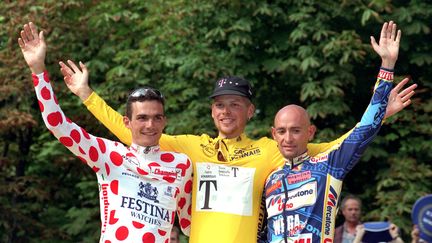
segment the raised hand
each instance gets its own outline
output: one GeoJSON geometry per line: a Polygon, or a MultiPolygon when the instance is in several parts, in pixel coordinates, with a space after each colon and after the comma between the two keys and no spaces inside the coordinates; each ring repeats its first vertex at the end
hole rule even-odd
{"type": "Polygon", "coordinates": [[[59,62],[61,68],[60,70],[64,77],[64,81],[71,92],[80,97],[81,100],[83,101],[87,99],[93,91],[91,89],[88,84],[88,70],[86,66],[81,62],[79,62],[80,68],[72,61],[68,60],[67,62],[69,66],[62,62],[59,62]]]}
{"type": "Polygon", "coordinates": [[[397,113],[402,110],[406,107],[411,104],[411,100],[410,98],[414,95],[415,91],[413,91],[417,88],[417,84],[413,84],[406,88],[400,92],[399,91],[406,85],[409,80],[409,78],[404,78],[399,84],[394,87],[390,93],[389,100],[386,111],[385,118],[387,118],[397,113]]]}
{"type": "Polygon", "coordinates": [[[46,44],[44,38],[43,31],[37,32],[36,26],[32,22],[28,22],[30,23],[24,25],[23,29],[20,33],[21,38],[18,38],[18,43],[25,59],[32,72],[36,74],[42,73],[45,69],[45,62],[44,64],[46,53],[46,44]]]}
{"type": "Polygon", "coordinates": [[[382,62],[382,67],[390,69],[393,69],[397,60],[398,56],[400,39],[401,39],[401,30],[396,31],[398,26],[391,20],[388,24],[386,21],[383,25],[380,36],[379,45],[373,36],[371,36],[371,44],[376,53],[381,56],[382,62]]]}

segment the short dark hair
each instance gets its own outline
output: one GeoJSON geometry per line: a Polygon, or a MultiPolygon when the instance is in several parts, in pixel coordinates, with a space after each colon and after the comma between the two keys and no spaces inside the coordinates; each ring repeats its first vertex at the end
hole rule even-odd
{"type": "Polygon", "coordinates": [[[165,99],[163,95],[159,90],[149,87],[144,87],[136,89],[129,94],[126,105],[126,116],[130,119],[132,119],[132,103],[136,102],[151,101],[156,101],[162,104],[163,108],[164,108],[165,99]]]}
{"type": "Polygon", "coordinates": [[[343,210],[345,206],[347,200],[351,199],[354,200],[358,201],[360,205],[360,209],[361,209],[362,203],[361,199],[358,197],[352,194],[348,194],[350,195],[345,196],[341,203],[341,207],[340,205],[341,210],[343,210]]]}

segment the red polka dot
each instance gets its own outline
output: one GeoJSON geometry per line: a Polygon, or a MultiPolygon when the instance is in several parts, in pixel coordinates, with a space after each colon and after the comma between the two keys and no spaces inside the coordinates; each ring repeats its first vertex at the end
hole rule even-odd
{"type": "Polygon", "coordinates": [[[110,184],[110,188],[113,194],[114,193],[116,195],[118,195],[118,187],[119,181],[117,180],[113,180],[110,184]]]}
{"type": "Polygon", "coordinates": [[[165,153],[161,155],[160,158],[163,162],[172,162],[174,160],[174,156],[171,154],[169,153],[165,153]]]}
{"type": "Polygon", "coordinates": [[[48,73],[46,72],[43,73],[44,80],[48,83],[49,83],[49,79],[50,81],[48,73]]]}
{"type": "Polygon", "coordinates": [[[164,236],[165,236],[167,232],[163,230],[158,229],[158,231],[159,235],[164,236]]]}
{"type": "Polygon", "coordinates": [[[145,171],[137,167],[137,172],[142,175],[147,175],[149,174],[145,171]]]}
{"type": "Polygon", "coordinates": [[[132,152],[131,154],[130,152],[125,155],[128,157],[132,157],[136,158],[136,157],[132,152]]]}
{"type": "Polygon", "coordinates": [[[106,173],[109,177],[110,173],[110,168],[108,164],[106,162],[105,165],[106,173]]]}
{"type": "Polygon", "coordinates": [[[90,139],[90,137],[88,133],[82,128],[81,129],[82,133],[85,138],[90,139]]]}
{"type": "Polygon", "coordinates": [[[188,208],[187,213],[188,211],[188,215],[191,215],[191,204],[188,208]]]}
{"type": "Polygon", "coordinates": [[[177,187],[175,193],[174,198],[178,197],[177,196],[180,192],[180,191],[177,187]]]}
{"type": "Polygon", "coordinates": [[[97,138],[97,141],[101,152],[104,153],[106,152],[106,147],[105,143],[101,138],[97,138]]]}
{"type": "Polygon", "coordinates": [[[105,240],[105,243],[111,243],[111,241],[109,240],[105,240]]]}
{"type": "Polygon", "coordinates": [[[183,208],[184,207],[186,203],[186,199],[183,197],[179,200],[178,205],[182,210],[183,208]]]}
{"type": "Polygon", "coordinates": [[[110,155],[110,159],[113,164],[117,166],[119,166],[123,163],[123,159],[121,155],[119,153],[115,152],[111,152],[110,155]]]}
{"type": "Polygon", "coordinates": [[[95,162],[98,160],[99,156],[97,149],[95,147],[91,146],[89,149],[89,156],[92,161],[95,162]]]}
{"type": "Polygon", "coordinates": [[[185,189],[184,189],[186,193],[190,193],[192,190],[192,180],[188,180],[185,185],[185,189]]]}
{"type": "Polygon", "coordinates": [[[79,150],[81,154],[86,155],[85,151],[79,146],[79,150]]]}
{"type": "Polygon", "coordinates": [[[83,157],[77,156],[83,163],[87,164],[87,162],[83,157]]]}
{"type": "Polygon", "coordinates": [[[188,168],[186,164],[178,164],[176,167],[176,168],[181,169],[182,173],[180,174],[183,176],[185,176],[186,170],[188,168]]]}
{"type": "Polygon", "coordinates": [[[115,217],[115,214],[116,210],[111,210],[110,213],[109,224],[112,225],[118,222],[119,219],[115,217]]]}
{"type": "Polygon", "coordinates": [[[164,180],[170,183],[172,183],[177,179],[175,177],[167,176],[163,176],[163,180],[164,180]]]}
{"type": "Polygon", "coordinates": [[[144,227],[145,225],[141,223],[134,221],[132,221],[133,226],[138,229],[140,229],[144,227]]]}
{"type": "Polygon", "coordinates": [[[169,243],[169,239],[167,239],[163,242],[165,243],[169,243]]]}
{"type": "Polygon", "coordinates": [[[93,166],[92,170],[96,173],[101,169],[95,166],[93,166]]]}
{"type": "Polygon", "coordinates": [[[66,121],[70,124],[73,122],[67,117],[66,116],[66,121]]]}
{"type": "Polygon", "coordinates": [[[148,164],[148,166],[151,170],[151,167],[160,167],[159,163],[155,162],[152,162],[148,164]]]}
{"type": "Polygon", "coordinates": [[[73,144],[73,140],[71,138],[67,137],[60,137],[59,140],[63,145],[67,147],[71,147],[73,144]]]}
{"type": "Polygon", "coordinates": [[[154,237],[153,233],[147,232],[149,233],[145,233],[142,238],[143,243],[154,243],[155,241],[155,235],[154,237]]]}
{"type": "Polygon", "coordinates": [[[39,82],[38,77],[36,75],[32,75],[33,83],[35,87],[39,84],[39,82]]]}
{"type": "Polygon", "coordinates": [[[186,219],[182,219],[181,218],[180,223],[181,228],[185,229],[186,228],[190,225],[190,220],[186,219]]]}
{"type": "Polygon", "coordinates": [[[55,94],[54,94],[53,98],[56,105],[57,104],[58,105],[59,104],[57,98],[55,94]]]}
{"type": "Polygon", "coordinates": [[[129,231],[127,227],[123,226],[119,227],[116,231],[115,235],[118,241],[119,240],[121,241],[124,240],[128,237],[129,234],[129,231]]]}
{"type": "Polygon", "coordinates": [[[79,143],[81,139],[81,136],[79,132],[75,129],[71,131],[70,134],[71,138],[77,143],[79,143]]]}
{"type": "Polygon", "coordinates": [[[44,106],[43,103],[38,100],[39,107],[41,112],[45,111],[44,110],[44,106]]]}
{"type": "Polygon", "coordinates": [[[48,100],[52,99],[51,98],[51,94],[50,91],[47,87],[43,87],[41,91],[41,95],[43,99],[48,100]]]}
{"type": "Polygon", "coordinates": [[[62,123],[63,119],[62,120],[62,116],[60,112],[54,112],[50,113],[47,117],[47,120],[50,125],[55,127],[56,126],[62,123]]]}
{"type": "Polygon", "coordinates": [[[174,211],[170,214],[172,214],[171,217],[171,222],[173,225],[175,218],[175,212],[174,211]]]}

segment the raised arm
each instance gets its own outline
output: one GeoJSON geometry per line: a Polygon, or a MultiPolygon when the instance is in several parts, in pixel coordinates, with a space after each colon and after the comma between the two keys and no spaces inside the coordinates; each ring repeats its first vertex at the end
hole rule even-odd
{"type": "Polygon", "coordinates": [[[65,83],[69,90],[80,98],[86,106],[89,111],[106,127],[117,137],[124,143],[128,145],[132,144],[132,136],[130,130],[126,128],[123,122],[123,116],[112,108],[88,86],[88,75],[89,77],[87,66],[80,62],[79,65],[82,69],[81,71],[73,61],[67,60],[68,65],[62,62],[59,63],[61,67],[61,71],[64,77],[65,83]]]}
{"type": "Polygon", "coordinates": [[[17,40],[28,65],[32,72],[33,82],[37,98],[44,122],[47,127],[60,142],[72,152],[84,161],[92,168],[99,173],[105,173],[105,167],[99,164],[106,159],[97,160],[103,156],[109,159],[106,154],[102,155],[108,146],[109,141],[93,136],[67,118],[59,106],[46,71],[44,62],[46,53],[46,44],[43,37],[43,31],[38,34],[35,24],[31,23],[24,25],[23,31],[21,31],[21,37],[17,40]]]}
{"type": "Polygon", "coordinates": [[[38,74],[42,73],[45,69],[46,44],[44,39],[44,35],[43,31],[38,32],[36,26],[32,22],[28,22],[30,23],[24,25],[20,33],[20,38],[18,39],[18,43],[20,47],[23,54],[24,58],[33,74],[38,74]]]}
{"type": "MultiPolygon", "coordinates": [[[[401,31],[396,31],[397,27],[393,20],[388,23],[384,23],[381,31],[379,43],[376,42],[375,38],[371,35],[371,44],[376,53],[382,58],[382,67],[392,72],[398,57],[400,39],[401,37],[401,31]]],[[[384,118],[387,118],[395,114],[411,104],[411,98],[414,94],[414,91],[417,85],[413,84],[401,91],[400,90],[408,83],[409,79],[405,78],[395,87],[391,90],[384,118]]],[[[308,150],[312,152],[311,154],[322,152],[340,143],[349,136],[349,134],[354,130],[351,130],[332,142],[316,144],[308,144],[308,150]]]]}

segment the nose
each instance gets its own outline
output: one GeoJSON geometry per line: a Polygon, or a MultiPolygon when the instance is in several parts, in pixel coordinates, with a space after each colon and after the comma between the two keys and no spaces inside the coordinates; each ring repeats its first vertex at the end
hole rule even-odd
{"type": "Polygon", "coordinates": [[[146,121],[145,126],[148,127],[153,127],[155,123],[154,119],[152,118],[150,118],[146,121]]]}
{"type": "Polygon", "coordinates": [[[286,142],[288,143],[292,141],[292,134],[288,131],[287,131],[284,136],[285,143],[286,142]]]}

